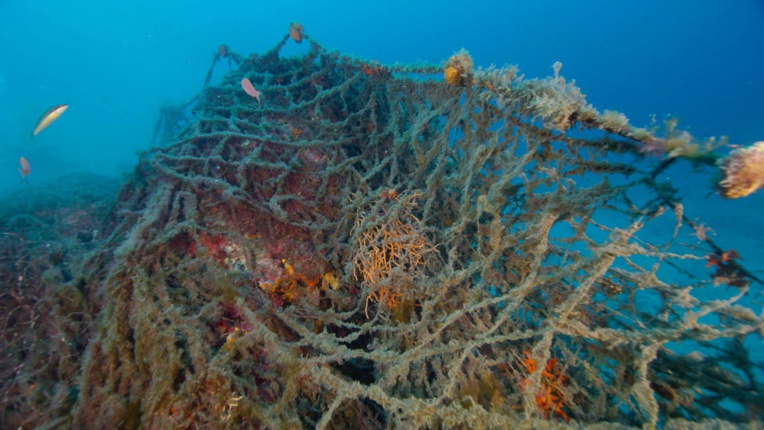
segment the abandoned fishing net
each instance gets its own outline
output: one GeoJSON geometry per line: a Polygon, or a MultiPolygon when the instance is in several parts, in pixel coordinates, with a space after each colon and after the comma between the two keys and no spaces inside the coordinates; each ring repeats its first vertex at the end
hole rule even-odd
{"type": "MultiPolygon", "coordinates": [[[[758,422],[763,418],[761,282],[741,264],[739,256],[706,237],[704,228],[685,215],[676,190],[657,175],[675,161],[714,165],[713,141],[700,145],[670,122],[660,129],[636,129],[618,112],[595,110],[556,65],[553,77],[526,80],[513,68],[475,69],[467,52],[456,53],[444,66],[384,66],[326,50],[293,24],[290,38],[310,44],[304,56],[284,58],[280,53],[290,36],[264,55],[243,57],[222,46],[216,59],[235,64],[219,85],[208,84],[190,106],[190,121],[182,120],[183,106],[165,110],[173,115],[157,123],[157,136],[175,135],[142,155],[138,167],[116,197],[116,203],[75,257],[42,258],[39,298],[29,303],[4,294],[2,422],[22,427],[123,428],[262,428],[467,429],[563,426],[664,427],[714,427],[758,422]],[[244,78],[256,89],[256,98],[241,88],[244,78]],[[665,153],[660,162],[645,161],[655,150],[665,153]],[[680,239],[695,230],[697,242],[680,239]]],[[[11,259],[33,244],[4,236],[3,277],[32,261],[11,259]]]]}

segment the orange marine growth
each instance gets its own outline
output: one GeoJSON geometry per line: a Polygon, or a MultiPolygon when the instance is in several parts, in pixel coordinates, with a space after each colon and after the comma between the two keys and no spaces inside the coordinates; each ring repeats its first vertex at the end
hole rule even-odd
{"type": "Polygon", "coordinates": [[[281,259],[281,276],[273,282],[259,282],[260,288],[268,293],[270,299],[277,307],[281,307],[289,303],[295,302],[300,295],[304,295],[322,286],[322,276],[318,275],[312,276],[307,276],[302,273],[296,272],[293,266],[286,261],[286,259],[281,259]]]}
{"type": "Polygon", "coordinates": [[[447,83],[456,86],[465,86],[471,83],[474,70],[473,62],[470,56],[466,50],[461,50],[450,57],[446,65],[444,73],[444,77],[447,83]]]}
{"type": "Polygon", "coordinates": [[[304,31],[303,27],[300,23],[296,22],[292,22],[289,27],[289,36],[296,42],[300,44],[304,36],[304,31]]]}
{"type": "Polygon", "coordinates": [[[389,76],[389,72],[387,72],[377,60],[375,60],[369,63],[364,63],[361,68],[362,72],[367,76],[389,76]]]}
{"type": "Polygon", "coordinates": [[[718,164],[722,171],[723,177],[719,184],[719,194],[723,197],[733,199],[748,196],[764,185],[764,140],[746,148],[740,148],[733,151],[725,158],[719,161],[718,164]]]}
{"type": "MultiPolygon", "coordinates": [[[[401,303],[402,293],[402,285],[393,285],[376,288],[382,282],[389,279],[394,269],[399,268],[408,271],[414,271],[425,264],[423,253],[432,246],[422,233],[415,229],[414,223],[418,221],[411,211],[416,205],[417,193],[400,200],[397,191],[393,189],[381,192],[382,199],[398,202],[404,207],[403,216],[371,227],[361,232],[358,238],[358,250],[355,259],[356,273],[372,291],[367,298],[367,309],[369,300],[384,304],[389,309],[394,309],[401,303]]],[[[363,226],[364,217],[359,217],[356,222],[356,228],[363,226]]]]}
{"type": "Polygon", "coordinates": [[[447,66],[444,75],[446,82],[450,84],[455,86],[460,84],[461,77],[459,71],[453,66],[447,66]]]}
{"type": "Polygon", "coordinates": [[[739,264],[735,260],[741,258],[735,249],[724,252],[715,252],[706,256],[706,268],[714,267],[716,271],[710,276],[716,285],[724,283],[730,286],[741,288],[747,286],[749,282],[745,274],[741,272],[739,264]]]}
{"type": "MultiPolygon", "coordinates": [[[[553,357],[549,359],[545,367],[542,371],[541,379],[542,387],[541,391],[536,394],[536,403],[539,408],[544,411],[544,417],[548,419],[550,415],[554,414],[562,418],[568,423],[569,418],[564,410],[566,401],[560,387],[566,384],[567,378],[556,365],[557,359],[553,357]]],[[[537,363],[528,351],[524,351],[525,358],[521,361],[528,374],[533,374],[537,369],[537,363]]],[[[525,389],[530,386],[530,380],[524,378],[520,384],[521,388],[525,389]]]]}

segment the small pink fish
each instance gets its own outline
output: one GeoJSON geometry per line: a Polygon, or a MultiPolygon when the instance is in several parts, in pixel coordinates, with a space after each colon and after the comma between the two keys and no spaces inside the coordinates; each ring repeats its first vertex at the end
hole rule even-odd
{"type": "Polygon", "coordinates": [[[20,168],[18,168],[18,170],[21,176],[24,183],[27,183],[25,177],[31,173],[31,167],[28,161],[24,156],[20,157],[20,168]]]}
{"type": "Polygon", "coordinates": [[[241,85],[245,92],[252,97],[256,98],[259,104],[261,103],[260,101],[260,97],[261,93],[255,89],[253,85],[249,79],[247,78],[243,78],[241,82],[241,85]]]}

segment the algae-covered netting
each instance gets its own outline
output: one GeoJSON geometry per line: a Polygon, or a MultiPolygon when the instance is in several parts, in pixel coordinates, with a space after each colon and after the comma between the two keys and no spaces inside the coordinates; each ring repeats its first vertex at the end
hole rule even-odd
{"type": "Polygon", "coordinates": [[[654,180],[664,163],[649,171],[642,152],[657,137],[628,125],[621,114],[596,112],[577,88],[558,74],[539,80],[519,77],[514,69],[473,70],[467,53],[456,54],[445,67],[384,66],[327,51],[311,40],[306,54],[289,59],[279,55],[287,37],[264,56],[240,57],[221,46],[220,55],[239,62],[218,85],[205,86],[195,105],[190,123],[171,143],[144,153],[132,179],[122,188],[103,249],[84,265],[78,286],[93,297],[94,319],[77,378],[72,378],[48,418],[76,428],[505,428],[584,424],[684,426],[752,422],[762,419],[760,282],[740,265],[737,253],[719,248],[685,213],[671,186],[654,180]],[[258,101],[241,88],[246,77],[260,93],[258,101]],[[688,238],[692,226],[700,239],[688,238]]]}
{"type": "Polygon", "coordinates": [[[96,316],[96,284],[89,285],[83,275],[109,257],[108,247],[102,246],[110,233],[103,229],[103,219],[111,212],[120,184],[119,180],[86,173],[77,173],[58,178],[56,183],[44,187],[32,186],[20,191],[0,202],[0,428],[29,428],[70,421],[71,408],[76,398],[83,357],[96,316]]]}

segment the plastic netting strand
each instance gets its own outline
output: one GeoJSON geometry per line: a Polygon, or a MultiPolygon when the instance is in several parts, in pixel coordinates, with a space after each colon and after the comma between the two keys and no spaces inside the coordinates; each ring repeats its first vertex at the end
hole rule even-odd
{"type": "Polygon", "coordinates": [[[519,78],[514,69],[476,70],[465,87],[442,81],[442,67],[384,66],[329,52],[313,41],[306,54],[293,59],[278,56],[286,38],[272,52],[245,58],[217,85],[205,86],[193,110],[193,119],[173,143],[144,153],[133,179],[121,191],[111,237],[103,246],[114,258],[82,275],[96,300],[97,318],[82,361],[75,403],[64,419],[76,428],[515,428],[566,424],[683,427],[762,420],[761,361],[752,355],[761,345],[760,285],[733,260],[718,263],[725,276],[712,276],[703,246],[683,243],[678,232],[688,229],[678,196],[650,176],[633,133],[612,127],[556,69],[554,77],[535,80],[519,78]],[[247,95],[238,84],[245,76],[262,92],[261,103],[247,95]]]}

